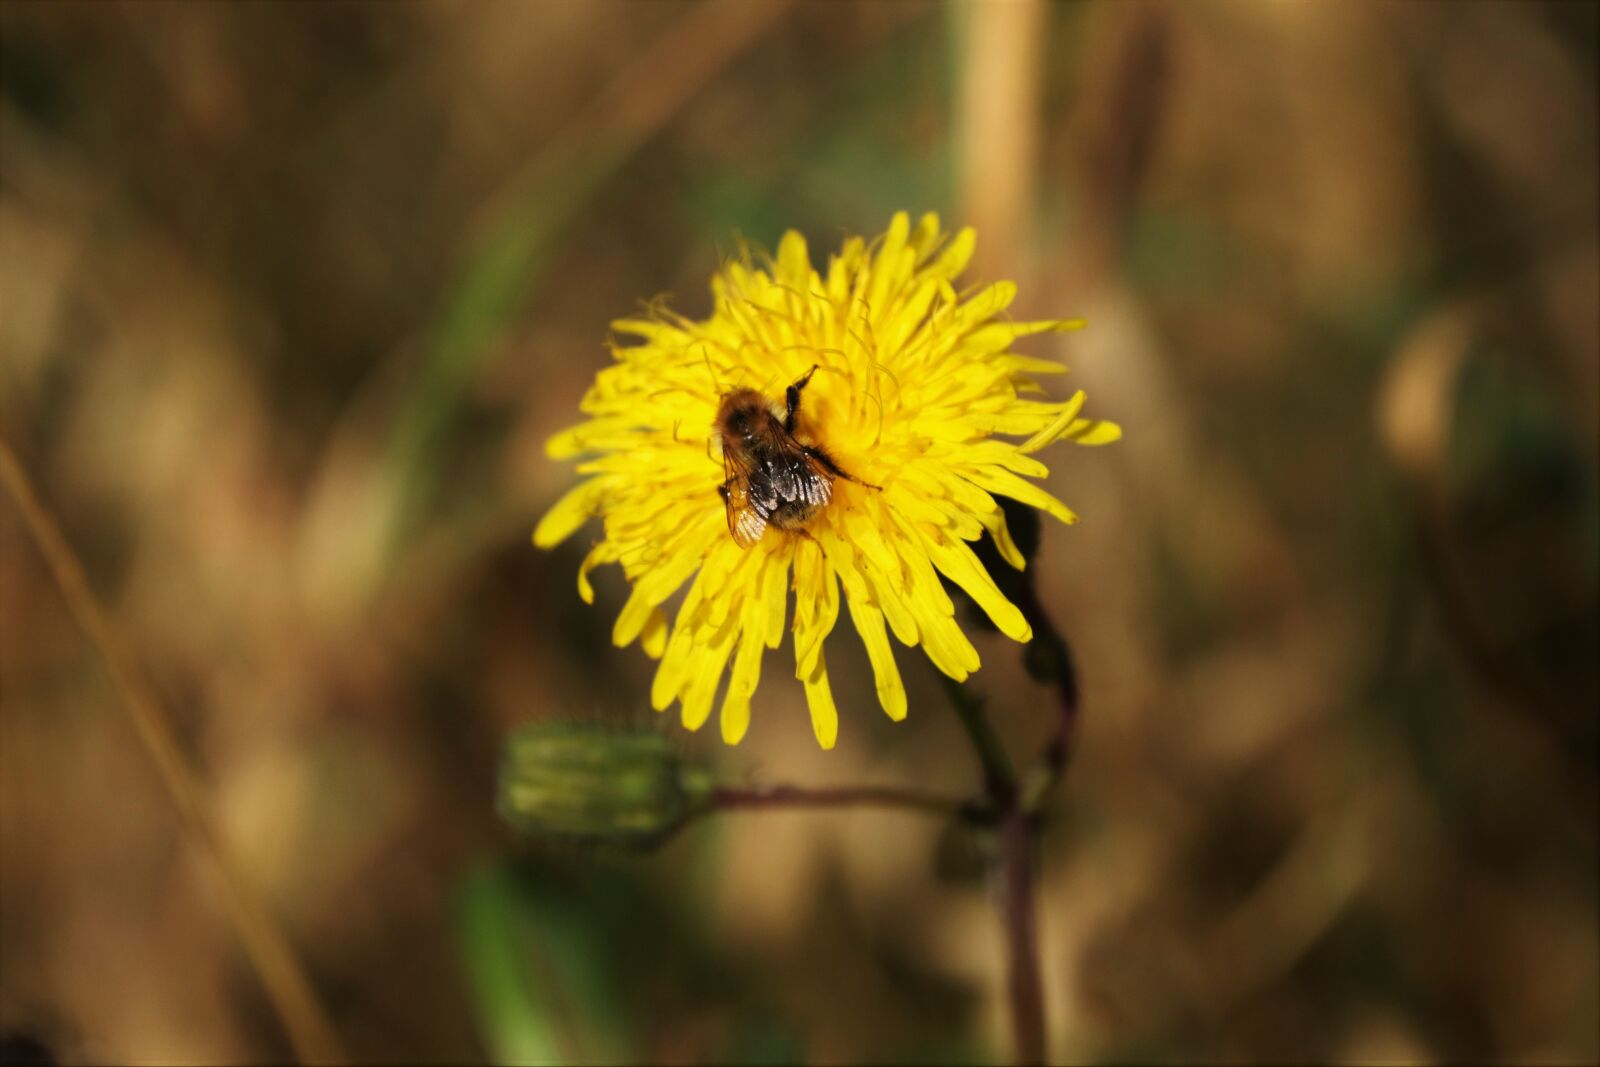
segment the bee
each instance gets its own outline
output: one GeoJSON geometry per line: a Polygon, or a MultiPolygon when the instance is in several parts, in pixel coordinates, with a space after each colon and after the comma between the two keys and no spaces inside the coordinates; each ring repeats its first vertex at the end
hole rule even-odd
{"type": "Polygon", "coordinates": [[[868,485],[842,470],[822,448],[801,442],[795,435],[802,393],[818,367],[814,366],[786,389],[781,418],[776,404],[756,389],[738,388],[723,395],[713,426],[721,441],[726,480],[719,487],[732,537],[744,549],[758,542],[769,525],[784,531],[798,531],[832,499],[834,479],[840,478],[868,485]]]}

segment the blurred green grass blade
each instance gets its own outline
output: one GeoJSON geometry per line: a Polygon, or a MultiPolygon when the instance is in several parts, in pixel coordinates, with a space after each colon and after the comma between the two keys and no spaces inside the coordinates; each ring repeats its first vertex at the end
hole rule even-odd
{"type": "Polygon", "coordinates": [[[511,179],[485,210],[487,222],[457,281],[448,291],[424,348],[420,371],[403,402],[389,444],[385,477],[394,494],[381,554],[391,560],[437,493],[472,384],[501,336],[550,263],[567,225],[576,219],[642,145],[737,56],[783,18],[787,3],[751,4],[741,0],[710,0],[689,6],[616,76],[586,108],[576,113],[526,169],[511,179]]]}
{"type": "Polygon", "coordinates": [[[790,1024],[780,1019],[760,1013],[758,1009],[746,1008],[745,1013],[737,1022],[727,1046],[715,1060],[717,1064],[729,1067],[784,1067],[805,1062],[805,1047],[802,1035],[790,1024]]]}
{"type": "Polygon", "coordinates": [[[506,208],[484,228],[484,235],[445,297],[425,345],[418,374],[406,392],[394,426],[387,458],[390,482],[399,496],[383,549],[391,557],[435,495],[474,382],[522,306],[547,269],[568,224],[589,204],[619,167],[626,153],[605,145],[589,145],[537,170],[506,208]]]}
{"type": "Polygon", "coordinates": [[[510,880],[501,870],[489,869],[472,876],[462,888],[457,909],[457,932],[483,1037],[492,1061],[501,1064],[557,1064],[564,1063],[546,1007],[534,996],[518,946],[520,938],[508,935],[516,924],[516,901],[510,880]]]}
{"type": "Polygon", "coordinates": [[[632,1062],[635,1057],[625,987],[620,983],[615,958],[606,941],[606,926],[581,896],[574,896],[552,872],[550,880],[503,861],[470,874],[461,885],[457,901],[457,934],[484,1042],[493,1060],[501,1064],[561,1064],[632,1062]]]}

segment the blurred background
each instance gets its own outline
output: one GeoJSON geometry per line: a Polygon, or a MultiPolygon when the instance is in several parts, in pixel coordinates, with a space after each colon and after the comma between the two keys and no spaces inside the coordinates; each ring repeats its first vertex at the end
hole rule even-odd
{"type": "MultiPolygon", "coordinates": [[[[1039,902],[1054,1057],[1081,1062],[1594,1062],[1600,1058],[1596,661],[1600,568],[1596,6],[1524,4],[498,2],[465,4],[6,4],[0,8],[0,430],[28,467],[165,702],[210,789],[213,818],[292,940],[352,1057],[363,1062],[997,1062],[1007,1055],[1001,945],[989,894],[930,819],[894,813],[751,813],[699,823],[645,859],[520,844],[493,813],[495,762],[507,731],[531,720],[606,721],[666,729],[731,782],[910,783],[973,791],[979,774],[924,656],[901,650],[913,713],[897,726],[878,711],[864,654],[846,625],[829,645],[842,723],[836,751],[816,749],[799,688],[771,658],[749,737],[735,750],[646,711],[652,662],[608,642],[627,585],[608,567],[588,609],[573,588],[584,535],[546,555],[529,546],[532,523],[575,476],[541,451],[607,357],[608,322],[665,292],[685,314],[707,313],[707,277],[740,236],[769,247],[795,226],[819,255],[906,208],[980,228],[979,278],[1019,281],[1019,316],[1085,315],[1090,329],[1023,348],[1067,361],[1096,414],[1123,422],[1126,440],[1106,450],[1052,449],[1050,486],[1084,521],[1046,529],[1038,575],[1084,678],[1083,734],[1045,839],[1039,902]]],[[[0,510],[0,1023],[74,1062],[272,1062],[291,1050],[107,677],[7,498],[0,510]]],[[[985,637],[977,687],[1019,757],[1049,732],[1049,703],[1003,638],[985,637]]]]}

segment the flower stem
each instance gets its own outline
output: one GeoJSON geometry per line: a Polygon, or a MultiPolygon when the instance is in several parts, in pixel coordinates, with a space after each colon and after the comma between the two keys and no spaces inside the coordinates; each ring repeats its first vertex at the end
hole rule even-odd
{"type": "Polygon", "coordinates": [[[1007,965],[1007,986],[1016,1063],[1026,1065],[1045,1063],[1047,1034],[1033,887],[1033,854],[1036,820],[1028,808],[1008,755],[984,712],[982,702],[959,683],[946,678],[944,685],[959,719],[979,759],[985,778],[985,791],[1000,828],[1000,863],[997,905],[1004,930],[1007,965]]]}
{"type": "Polygon", "coordinates": [[[1023,808],[1031,813],[1041,810],[1050,793],[1063,776],[1071,758],[1076,738],[1080,702],[1076,667],[1070,646],[1054,624],[1031,581],[1017,589],[1018,606],[1034,631],[1034,638],[1023,655],[1030,676],[1053,687],[1057,698],[1057,715],[1055,727],[1036,764],[1030,768],[1023,785],[1023,808]]]}
{"type": "Polygon", "coordinates": [[[1011,811],[1001,825],[1001,861],[1000,910],[1007,940],[1008,986],[1016,1062],[1022,1065],[1044,1064],[1046,1054],[1046,1022],[1038,947],[1038,937],[1032,875],[1034,828],[1031,818],[1019,808],[1011,811]]]}
{"type": "Polygon", "coordinates": [[[984,772],[986,793],[1000,810],[1006,810],[1013,806],[1016,793],[1016,775],[1006,751],[985,715],[982,702],[960,683],[941,674],[941,678],[958,718],[974,748],[984,772]]]}

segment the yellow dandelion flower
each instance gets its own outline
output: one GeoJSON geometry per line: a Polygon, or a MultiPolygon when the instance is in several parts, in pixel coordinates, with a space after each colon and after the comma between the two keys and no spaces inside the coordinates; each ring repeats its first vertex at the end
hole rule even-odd
{"type": "Polygon", "coordinates": [[[823,645],[844,605],[867,650],[881,707],[896,721],[906,715],[907,701],[888,635],[923,650],[939,670],[960,681],[979,668],[979,655],[959,626],[940,575],[966,591],[1007,636],[1024,643],[1032,633],[1020,610],[1003,596],[968,544],[988,533],[1008,564],[1024,567],[995,496],[1009,497],[1071,523],[1075,514],[1032,481],[1049,473],[1031,453],[1058,439],[1101,445],[1121,436],[1115,423],[1082,417],[1083,392],[1061,402],[1046,399],[1035,377],[1065,371],[1058,363],[1008,351],[1019,336],[1080,328],[1082,320],[1008,321],[1002,317],[1016,292],[1009,281],[960,292],[953,286],[975,249],[971,229],[947,236],[930,213],[913,226],[902,212],[878,241],[849,238],[822,274],[812,267],[804,239],[792,230],[781,239],[775,260],[744,255],[715,274],[711,317],[693,322],[662,308],[612,325],[641,343],[612,345],[615,363],[601,370],[580,404],[588,420],[549,439],[547,453],[558,460],[587,456],[576,470],[587,478],[557,501],[533,531],[536,546],[554,547],[598,514],[605,531],[578,569],[578,594],[593,604],[589,573],[600,563],[620,563],[633,589],[612,631],[619,648],[637,640],[658,665],[651,694],[657,711],[679,702],[687,729],[702,727],[732,662],[720,714],[723,739],[732,745],[745,736],[765,650],[781,644],[792,588],[795,675],[803,684],[816,738],[831,749],[839,728],[823,645]],[[757,458],[750,481],[741,481],[736,440],[725,444],[716,424],[725,396],[738,389],[756,390],[797,467],[790,477],[757,458]],[[662,606],[688,583],[673,623],[662,606]]]}

